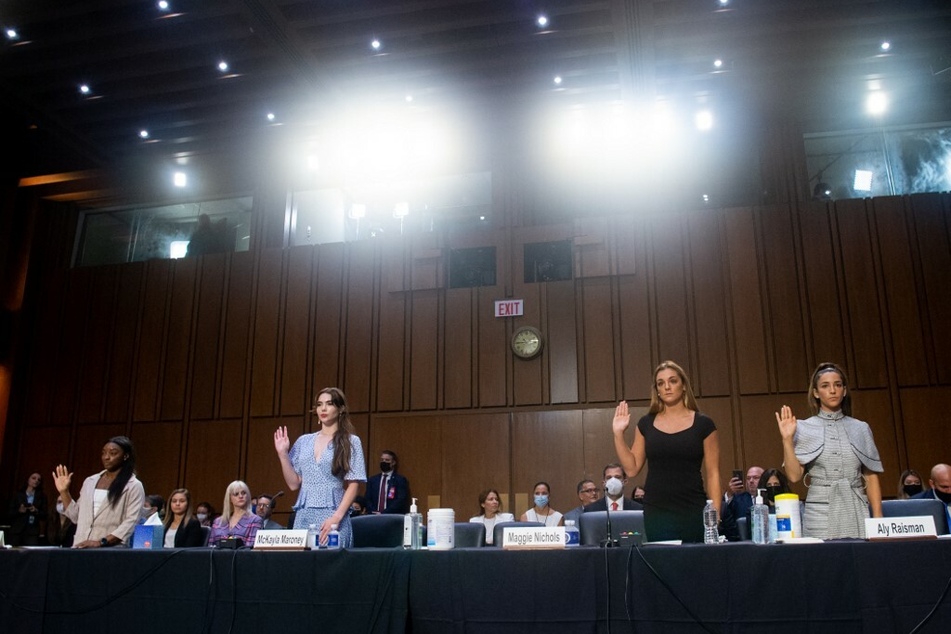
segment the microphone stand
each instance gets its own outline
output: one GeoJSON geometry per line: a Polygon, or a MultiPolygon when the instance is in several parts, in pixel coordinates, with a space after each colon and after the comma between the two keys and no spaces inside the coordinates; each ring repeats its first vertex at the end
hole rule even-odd
{"type": "Polygon", "coordinates": [[[619,547],[619,542],[613,536],[610,505],[609,498],[607,495],[607,491],[605,490],[606,523],[606,539],[602,540],[601,547],[610,548],[619,547]]]}

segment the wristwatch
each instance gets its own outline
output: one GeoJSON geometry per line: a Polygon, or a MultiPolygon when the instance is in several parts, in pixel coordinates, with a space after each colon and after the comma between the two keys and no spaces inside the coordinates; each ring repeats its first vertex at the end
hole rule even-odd
{"type": "Polygon", "coordinates": [[[108,547],[111,545],[110,544],[107,538],[103,537],[100,541],[100,547],[108,547]]]}

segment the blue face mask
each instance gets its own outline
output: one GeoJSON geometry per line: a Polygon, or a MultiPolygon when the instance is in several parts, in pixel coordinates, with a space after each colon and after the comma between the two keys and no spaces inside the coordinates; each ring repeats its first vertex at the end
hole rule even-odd
{"type": "Polygon", "coordinates": [[[535,495],[534,498],[535,505],[538,507],[543,507],[547,505],[549,501],[549,495],[535,495]]]}

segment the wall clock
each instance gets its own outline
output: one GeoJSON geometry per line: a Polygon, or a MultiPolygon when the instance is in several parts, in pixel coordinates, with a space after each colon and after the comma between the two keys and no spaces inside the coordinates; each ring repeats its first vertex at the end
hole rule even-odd
{"type": "Polygon", "coordinates": [[[523,326],[516,329],[511,340],[511,347],[514,354],[520,358],[529,359],[538,355],[541,351],[543,342],[541,332],[535,328],[528,326],[523,326]]]}

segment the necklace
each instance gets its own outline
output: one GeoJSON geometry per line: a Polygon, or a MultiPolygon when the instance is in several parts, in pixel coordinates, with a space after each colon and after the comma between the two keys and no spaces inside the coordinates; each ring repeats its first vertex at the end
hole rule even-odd
{"type": "MultiPolygon", "coordinates": [[[[543,524],[547,527],[547,522],[552,513],[550,507],[547,512],[544,516],[543,524]]],[[[538,518],[543,517],[536,511],[534,511],[536,516],[536,522],[538,518]]]]}

